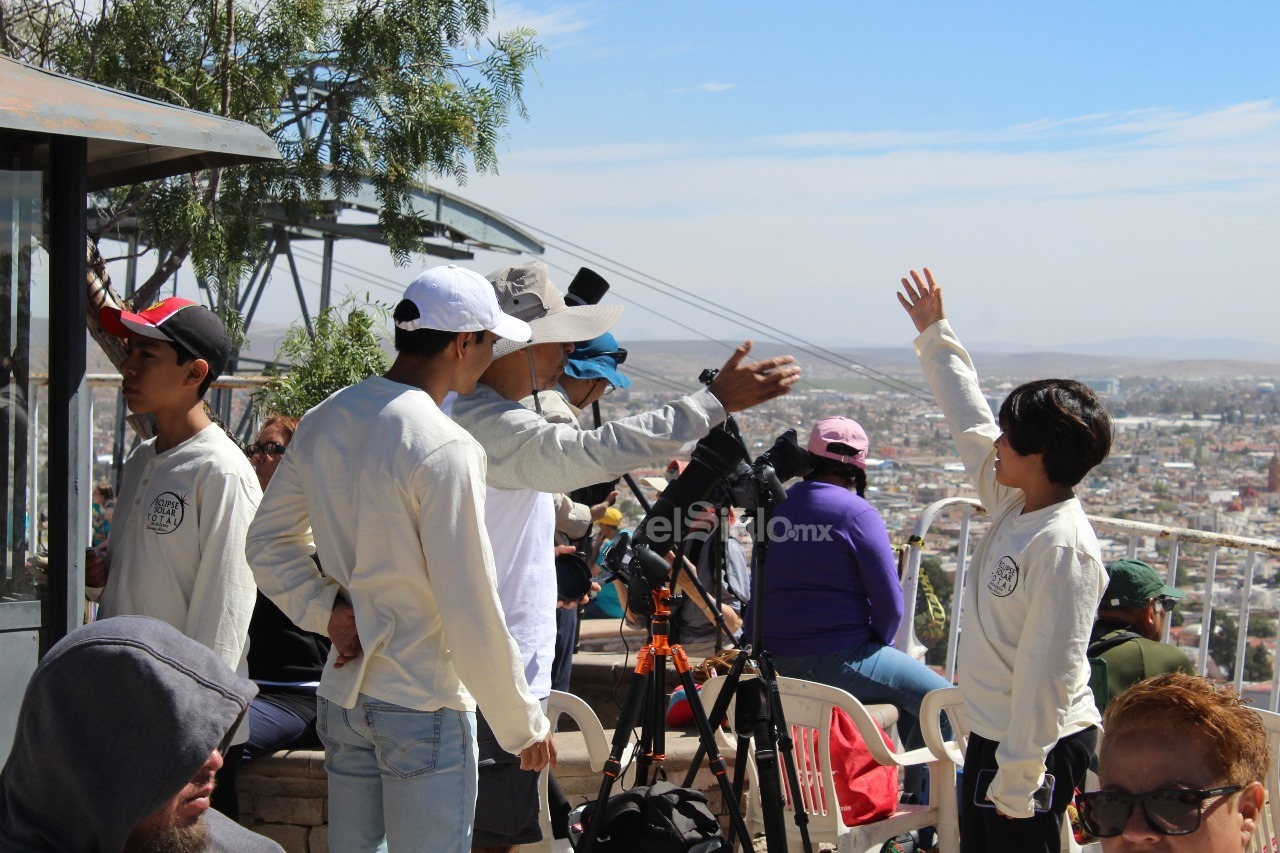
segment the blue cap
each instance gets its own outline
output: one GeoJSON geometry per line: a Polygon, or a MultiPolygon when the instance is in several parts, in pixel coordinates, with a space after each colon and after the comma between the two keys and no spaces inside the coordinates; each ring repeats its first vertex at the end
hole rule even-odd
{"type": "Polygon", "coordinates": [[[625,388],[631,385],[631,381],[616,369],[625,360],[626,352],[619,347],[615,337],[607,332],[591,340],[576,344],[565,368],[565,372],[568,376],[581,379],[593,379],[602,378],[616,387],[625,388]]]}

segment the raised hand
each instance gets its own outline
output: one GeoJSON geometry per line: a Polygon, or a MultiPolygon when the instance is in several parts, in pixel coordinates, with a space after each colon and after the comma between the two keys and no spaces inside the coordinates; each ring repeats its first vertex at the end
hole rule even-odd
{"type": "Polygon", "coordinates": [[[945,318],[942,300],[941,288],[934,279],[928,267],[923,269],[924,279],[914,269],[910,273],[910,280],[906,278],[901,279],[902,291],[897,294],[898,299],[910,316],[918,332],[922,333],[936,322],[945,318]]]}
{"type": "Polygon", "coordinates": [[[793,364],[794,356],[786,355],[744,364],[743,360],[752,348],[752,341],[747,341],[735,350],[708,388],[720,402],[728,414],[755,406],[789,392],[791,385],[800,380],[800,367],[793,364]]]}

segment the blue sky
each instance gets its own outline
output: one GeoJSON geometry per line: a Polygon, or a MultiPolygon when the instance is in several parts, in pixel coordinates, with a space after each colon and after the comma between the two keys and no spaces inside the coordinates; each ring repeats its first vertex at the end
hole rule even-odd
{"type": "MultiPolygon", "coordinates": [[[[497,2],[496,27],[532,26],[548,51],[526,93],[530,122],[513,121],[496,176],[475,176],[456,192],[551,234],[553,248],[568,240],[673,285],[826,345],[907,345],[912,329],[894,299],[894,283],[912,266],[930,264],[947,287],[949,311],[963,339],[1044,348],[1088,349],[1090,342],[1129,337],[1219,338],[1272,342],[1279,303],[1273,254],[1280,238],[1280,65],[1273,41],[1280,28],[1280,3],[1138,2],[1013,3],[497,2]]],[[[621,338],[694,336],[662,319],[667,314],[714,338],[747,338],[748,330],[673,302],[596,262],[628,309],[616,330],[621,338]]],[[[423,263],[399,270],[375,250],[351,247],[339,256],[399,286],[423,263]]],[[[559,247],[545,255],[563,284],[583,261],[559,247]]],[[[512,262],[509,256],[484,254],[471,265],[483,273],[512,262]]],[[[298,313],[283,299],[267,319],[288,322],[298,313]]]]}

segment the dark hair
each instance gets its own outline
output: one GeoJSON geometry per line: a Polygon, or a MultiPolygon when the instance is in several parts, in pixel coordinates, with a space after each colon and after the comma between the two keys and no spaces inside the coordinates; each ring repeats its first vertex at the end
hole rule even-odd
{"type": "Polygon", "coordinates": [[[1021,455],[1043,454],[1043,464],[1048,480],[1057,485],[1072,487],[1078,484],[1091,469],[1102,462],[1109,453],[1112,437],[1111,417],[1091,388],[1075,380],[1043,379],[1024,384],[1014,389],[1004,401],[999,411],[999,423],[1011,447],[1021,455]]]}
{"type": "MultiPolygon", "coordinates": [[[[164,342],[174,349],[177,359],[177,363],[182,366],[198,357],[182,345],[173,341],[167,340],[164,342]]],[[[215,377],[211,366],[197,391],[197,400],[203,400],[215,377]]],[[[205,364],[209,365],[207,359],[205,364]]]]}
{"type": "Polygon", "coordinates": [[[115,497],[114,487],[108,482],[104,481],[98,483],[94,489],[103,496],[105,500],[113,500],[115,497]]]}
{"type": "Polygon", "coordinates": [[[828,476],[836,476],[849,482],[853,485],[857,495],[861,497],[865,496],[868,481],[866,471],[858,466],[815,454],[809,452],[810,472],[804,476],[804,480],[808,481],[828,476]]]}
{"type": "MultiPolygon", "coordinates": [[[[445,351],[459,333],[432,329],[421,329],[410,331],[395,327],[394,332],[394,346],[397,352],[424,358],[432,358],[445,351]]],[[[410,299],[399,302],[393,313],[393,321],[398,322],[419,319],[420,314],[416,305],[410,299]]],[[[484,339],[484,331],[473,332],[475,343],[481,343],[484,339]]]]}

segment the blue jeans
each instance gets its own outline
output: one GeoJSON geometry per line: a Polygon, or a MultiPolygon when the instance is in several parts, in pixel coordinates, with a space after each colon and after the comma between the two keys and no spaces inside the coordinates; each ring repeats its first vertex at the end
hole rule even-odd
{"type": "MultiPolygon", "coordinates": [[[[779,675],[821,683],[843,689],[865,704],[892,704],[899,707],[898,732],[905,749],[915,749],[924,746],[919,724],[920,708],[924,695],[933,690],[951,687],[950,683],[921,662],[898,650],[875,641],[870,641],[852,649],[805,656],[773,658],[779,675]]],[[[921,766],[907,770],[904,788],[908,792],[926,795],[927,772],[921,766]]],[[[950,723],[943,718],[943,736],[950,737],[950,723]]]]}
{"type": "Polygon", "coordinates": [[[250,736],[243,746],[243,759],[247,761],[285,749],[311,749],[318,745],[315,730],[315,697],[299,697],[289,696],[286,701],[279,701],[278,695],[264,691],[252,700],[248,713],[250,736]],[[300,703],[296,699],[303,699],[311,704],[312,709],[309,714],[299,715],[298,710],[300,703]]]}
{"type": "Polygon", "coordinates": [[[356,708],[350,710],[318,697],[317,731],[325,748],[329,798],[329,848],[349,853],[420,851],[424,853],[466,853],[470,850],[477,789],[477,743],[475,713],[444,709],[426,713],[402,707],[361,694],[356,708]]]}

